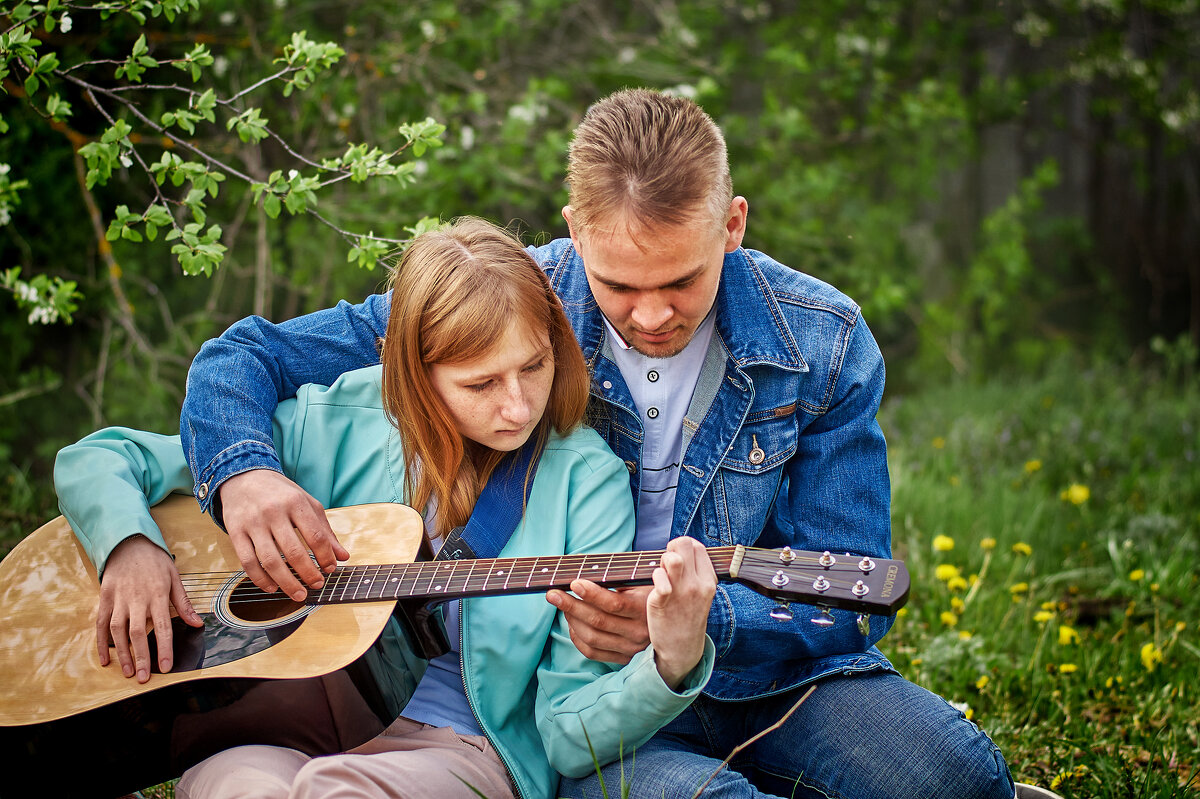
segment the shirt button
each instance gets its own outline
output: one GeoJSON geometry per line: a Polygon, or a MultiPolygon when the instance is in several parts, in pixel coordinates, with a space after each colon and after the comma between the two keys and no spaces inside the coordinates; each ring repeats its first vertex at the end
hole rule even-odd
{"type": "Polygon", "coordinates": [[[659,378],[659,373],[655,370],[650,370],[647,375],[647,379],[651,382],[657,382],[659,378]]]}
{"type": "Polygon", "coordinates": [[[607,380],[602,383],[603,388],[606,389],[612,389],[612,382],[607,380]]]}
{"type": "Polygon", "coordinates": [[[650,407],[647,411],[647,416],[651,419],[656,419],[659,415],[659,410],[655,407],[650,407]]]}
{"type": "Polygon", "coordinates": [[[201,484],[198,489],[197,494],[199,500],[203,500],[207,497],[209,489],[208,482],[201,484]]]}

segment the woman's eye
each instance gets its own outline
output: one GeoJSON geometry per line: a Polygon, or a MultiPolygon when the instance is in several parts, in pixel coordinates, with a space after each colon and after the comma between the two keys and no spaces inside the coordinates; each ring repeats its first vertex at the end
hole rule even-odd
{"type": "Polygon", "coordinates": [[[540,370],[545,367],[546,363],[546,359],[544,358],[535,363],[530,365],[526,367],[524,371],[528,373],[536,372],[540,370]]]}
{"type": "Polygon", "coordinates": [[[477,392],[482,392],[491,386],[491,381],[487,381],[482,383],[468,385],[465,387],[472,391],[477,392]]]}

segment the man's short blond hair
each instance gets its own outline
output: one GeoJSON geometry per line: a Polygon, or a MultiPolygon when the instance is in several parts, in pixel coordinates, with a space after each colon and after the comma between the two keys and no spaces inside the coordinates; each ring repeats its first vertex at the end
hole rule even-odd
{"type": "Polygon", "coordinates": [[[710,219],[722,226],[733,196],[725,139],[715,122],[694,101],[645,89],[627,89],[615,93],[591,105],[575,132],[568,156],[568,178],[573,225],[582,230],[609,230],[619,224],[640,228],[680,225],[710,219]]]}

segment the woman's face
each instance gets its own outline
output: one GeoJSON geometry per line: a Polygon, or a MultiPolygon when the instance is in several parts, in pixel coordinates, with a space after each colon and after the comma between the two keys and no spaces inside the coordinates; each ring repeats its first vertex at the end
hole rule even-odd
{"type": "Polygon", "coordinates": [[[466,438],[498,451],[513,451],[526,442],[538,423],[546,407],[554,375],[554,358],[548,334],[543,330],[533,332],[526,325],[518,323],[508,329],[489,352],[473,360],[453,364],[435,363],[430,368],[431,383],[447,407],[460,434],[466,438]]]}

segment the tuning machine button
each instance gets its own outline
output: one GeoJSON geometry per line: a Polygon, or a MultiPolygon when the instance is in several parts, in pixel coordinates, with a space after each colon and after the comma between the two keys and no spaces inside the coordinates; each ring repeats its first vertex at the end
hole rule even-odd
{"type": "Polygon", "coordinates": [[[865,574],[869,573],[875,569],[876,565],[872,559],[868,556],[864,556],[858,563],[858,569],[865,574]]]}
{"type": "Polygon", "coordinates": [[[779,560],[785,564],[790,564],[795,560],[796,556],[790,546],[784,546],[779,553],[779,560]]]}
{"type": "Polygon", "coordinates": [[[831,587],[831,583],[826,579],[824,575],[818,575],[813,582],[812,586],[814,590],[820,593],[823,593],[831,587]]]}
{"type": "Polygon", "coordinates": [[[829,608],[825,607],[819,607],[820,613],[811,619],[810,620],[812,624],[822,627],[828,627],[834,625],[835,620],[829,608]]]}
{"type": "Polygon", "coordinates": [[[858,580],[851,589],[851,593],[858,597],[864,596],[868,594],[870,589],[862,580],[858,580]]]}
{"type": "Polygon", "coordinates": [[[788,603],[782,603],[771,610],[770,615],[771,618],[777,621],[784,621],[784,622],[793,620],[793,614],[789,607],[788,603]]]}
{"type": "Polygon", "coordinates": [[[818,564],[827,569],[836,564],[836,557],[835,559],[827,549],[818,558],[818,564]]]}

